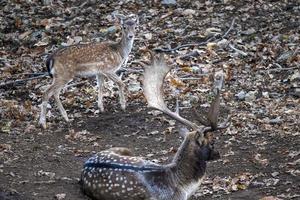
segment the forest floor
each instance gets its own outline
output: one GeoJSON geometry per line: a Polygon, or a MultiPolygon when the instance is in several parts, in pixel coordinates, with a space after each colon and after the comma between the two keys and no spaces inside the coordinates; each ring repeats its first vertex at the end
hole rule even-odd
{"type": "MultiPolygon", "coordinates": [[[[137,0],[127,1],[53,1],[52,5],[43,5],[38,1],[12,1],[0,0],[0,120],[0,200],[29,200],[68,199],[72,200],[89,199],[81,193],[78,182],[84,161],[95,153],[108,148],[119,146],[131,148],[137,155],[158,163],[166,163],[171,160],[183,139],[177,132],[178,124],[148,108],[142,93],[140,73],[124,72],[123,79],[127,86],[128,107],[126,111],[121,111],[118,101],[117,87],[108,80],[105,84],[105,113],[99,113],[97,106],[96,81],[92,78],[75,79],[61,97],[71,120],[69,123],[64,122],[52,100],[48,115],[48,129],[42,130],[37,123],[40,109],[41,97],[45,88],[52,81],[48,76],[30,81],[8,82],[34,77],[40,72],[45,72],[44,60],[47,55],[62,45],[118,39],[120,32],[110,17],[112,12],[117,10],[121,13],[137,13],[140,18],[140,23],[130,60],[147,59],[143,52],[147,48],[173,48],[179,45],[190,43],[202,43],[167,53],[168,62],[177,65],[167,77],[165,87],[165,98],[171,108],[174,104],[177,95],[181,106],[180,114],[193,121],[197,121],[193,107],[202,114],[211,98],[211,76],[214,71],[223,70],[226,75],[225,85],[222,93],[221,114],[223,119],[230,115],[231,125],[225,130],[216,132],[216,148],[221,152],[221,159],[208,164],[206,176],[201,186],[191,199],[230,199],[257,200],[300,199],[300,29],[300,4],[297,0],[285,1],[230,1],[177,1],[176,5],[164,6],[159,0],[146,3],[137,0]]],[[[141,70],[137,65],[129,64],[128,69],[141,70]]]]}

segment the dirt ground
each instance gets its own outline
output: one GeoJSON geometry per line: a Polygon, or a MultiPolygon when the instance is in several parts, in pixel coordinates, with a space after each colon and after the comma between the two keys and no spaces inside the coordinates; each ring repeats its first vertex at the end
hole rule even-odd
{"type": "MultiPolygon", "coordinates": [[[[206,6],[198,8],[195,3],[179,3],[178,7],[185,9],[199,9],[201,14],[187,21],[177,21],[181,11],[171,7],[163,9],[159,6],[140,3],[137,9],[134,3],[127,5],[106,1],[96,7],[107,14],[112,13],[114,6],[132,12],[143,9],[139,14],[145,17],[139,21],[146,26],[140,32],[133,51],[137,57],[142,57],[139,51],[145,44],[151,47],[170,45],[174,48],[175,43],[199,42],[203,40],[202,36],[192,35],[188,37],[175,37],[177,32],[163,32],[180,29],[187,22],[187,32],[197,31],[203,33],[212,26],[219,27],[224,32],[229,28],[234,11],[239,13],[233,32],[227,35],[232,44],[246,52],[247,56],[241,55],[228,47],[213,51],[205,48],[200,56],[185,60],[189,65],[202,63],[225,69],[226,77],[221,110],[222,118],[231,115],[231,126],[227,129],[216,133],[216,148],[220,151],[221,159],[208,164],[206,178],[192,199],[259,200],[300,199],[300,131],[299,70],[300,57],[298,49],[299,45],[299,20],[300,4],[296,1],[258,1],[254,4],[250,1],[196,1],[206,6]],[[148,43],[140,38],[148,31],[154,35],[148,43]],[[170,23],[162,24],[158,21],[175,20],[174,27],[170,23]],[[195,28],[193,19],[201,24],[195,28]],[[245,92],[246,97],[239,97],[241,91],[245,92]],[[286,69],[278,69],[274,63],[286,69]],[[216,23],[215,18],[222,19],[216,23]]],[[[29,82],[0,87],[0,200],[45,200],[54,199],[83,200],[88,198],[81,193],[78,182],[84,161],[96,152],[112,147],[121,146],[133,149],[136,155],[160,163],[168,163],[173,157],[183,138],[178,134],[178,123],[174,126],[168,117],[157,115],[147,105],[140,90],[127,95],[128,107],[126,111],[121,111],[117,98],[115,87],[105,95],[105,113],[97,113],[95,85],[94,79],[85,79],[88,83],[69,88],[62,96],[63,103],[71,119],[70,123],[64,122],[55,107],[48,113],[49,118],[48,129],[42,130],[37,124],[40,100],[44,86],[51,82],[49,77],[29,82]]],[[[68,39],[65,35],[72,35],[76,25],[63,29],[65,34],[60,34],[61,29],[55,29],[54,36],[47,46],[33,46],[38,41],[27,41],[23,42],[12,40],[10,32],[19,34],[26,31],[14,24],[16,31],[1,28],[4,35],[0,54],[3,58],[0,63],[1,81],[12,80],[14,74],[45,71],[41,57],[41,53],[49,53],[52,46],[68,39]]],[[[191,120],[197,121],[191,107],[199,108],[199,112],[205,110],[200,104],[207,103],[210,97],[209,93],[210,83],[206,78],[193,81],[186,81],[183,94],[180,98],[181,102],[190,101],[191,97],[197,97],[197,101],[182,110],[181,114],[191,120]]],[[[93,26],[98,16],[94,11],[88,11],[93,5],[93,0],[83,6],[82,15],[91,12],[90,20],[93,26]]],[[[171,107],[175,99],[167,81],[166,88],[166,98],[171,107]]],[[[125,75],[124,80],[128,85],[139,80],[138,76],[125,75]]],[[[65,5],[63,13],[71,12],[72,3],[68,1],[65,5]]],[[[176,53],[184,56],[190,52],[183,50],[176,53]]],[[[8,22],[12,17],[0,15],[8,22]]],[[[21,7],[22,13],[31,6],[21,7]]],[[[89,24],[79,20],[78,25],[89,24]]],[[[37,17],[47,15],[41,11],[37,17]]],[[[1,5],[7,5],[6,1],[0,1],[1,5]]],[[[21,3],[13,1],[13,6],[21,3]]],[[[107,24],[100,25],[107,28],[107,24]]],[[[178,66],[182,64],[176,60],[178,66]]]]}
{"type": "MultiPolygon", "coordinates": [[[[58,194],[66,194],[66,199],[89,199],[81,193],[78,182],[83,162],[93,153],[111,147],[120,146],[132,148],[137,156],[143,156],[161,163],[169,162],[182,139],[177,133],[162,134],[168,126],[168,122],[148,115],[151,110],[140,104],[129,105],[128,111],[122,113],[119,109],[111,108],[107,112],[92,117],[88,114],[68,124],[57,119],[47,131],[28,131],[19,133],[1,134],[1,141],[11,146],[13,157],[7,152],[9,159],[2,164],[2,174],[0,186],[1,190],[0,199],[37,199],[41,200],[52,199],[58,194]],[[154,131],[159,133],[150,134],[154,131]]],[[[299,138],[281,136],[268,131],[260,132],[244,137],[242,129],[235,137],[239,140],[233,140],[230,132],[220,132],[216,134],[218,138],[216,146],[222,156],[220,160],[209,163],[205,180],[200,190],[193,199],[259,199],[266,196],[282,196],[286,199],[298,199],[292,196],[299,194],[299,177],[289,173],[290,166],[285,163],[291,163],[295,160],[286,153],[299,151],[299,138]],[[227,187],[236,184],[240,187],[248,181],[246,190],[232,191],[228,192],[216,189],[215,187],[227,187]],[[258,154],[265,159],[267,163],[259,163],[255,158],[258,154]]]]}

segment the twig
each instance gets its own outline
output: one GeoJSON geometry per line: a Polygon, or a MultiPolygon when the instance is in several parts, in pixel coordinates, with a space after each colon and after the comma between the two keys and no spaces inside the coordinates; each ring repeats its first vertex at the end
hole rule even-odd
{"type": "Polygon", "coordinates": [[[199,52],[195,50],[195,51],[190,52],[184,55],[180,56],[180,60],[181,58],[182,60],[187,59],[191,57],[196,57],[200,55],[200,53],[199,52]]]}
{"type": "Polygon", "coordinates": [[[161,52],[169,52],[178,50],[182,48],[188,47],[201,46],[206,44],[216,38],[215,37],[215,36],[212,37],[207,40],[208,41],[197,43],[192,43],[188,44],[180,45],[174,48],[169,49],[165,48],[157,48],[153,49],[154,51],[161,52]]]}
{"type": "MultiPolygon", "coordinates": [[[[204,42],[197,43],[193,43],[189,44],[180,45],[174,48],[157,48],[153,49],[154,51],[163,52],[170,52],[178,50],[185,47],[190,47],[206,45],[208,43],[214,40],[215,39],[216,39],[216,35],[214,36],[213,36],[204,42]]],[[[235,23],[236,18],[233,18],[233,19],[229,28],[225,33],[222,37],[221,35],[221,39],[225,38],[230,32],[233,28],[235,23]]],[[[220,39],[216,40],[215,40],[215,42],[220,41],[220,39]]]]}
{"type": "Polygon", "coordinates": [[[133,61],[129,64],[134,64],[141,65],[143,67],[147,66],[145,65],[149,65],[151,64],[147,61],[143,60],[135,60],[137,61],[133,61]]]}
{"type": "Polygon", "coordinates": [[[248,54],[247,53],[240,50],[236,48],[231,44],[229,44],[229,47],[238,53],[244,56],[248,56],[248,54]]]}
{"type": "Polygon", "coordinates": [[[36,184],[40,184],[38,185],[43,184],[53,184],[57,181],[53,180],[50,180],[46,181],[35,181],[32,183],[36,184]]]}
{"type": "MultiPolygon", "coordinates": [[[[119,69],[116,73],[119,77],[120,76],[121,79],[122,77],[125,72],[130,73],[139,73],[137,74],[143,73],[143,70],[138,70],[136,69],[126,68],[123,67],[119,69]]],[[[140,65],[144,68],[147,64],[148,65],[150,64],[146,61],[142,60],[136,60],[138,61],[133,61],[127,65],[136,64],[140,65]]]]}
{"type": "Polygon", "coordinates": [[[273,64],[280,68],[283,68],[279,63],[275,63],[273,64]]]}
{"type": "Polygon", "coordinates": [[[23,73],[15,74],[11,77],[27,76],[34,76],[32,77],[43,75],[48,74],[48,72],[38,72],[34,73],[23,73]]]}
{"type": "Polygon", "coordinates": [[[287,68],[278,68],[266,70],[269,72],[276,71],[286,71],[296,69],[300,69],[300,67],[291,67],[287,68]]]}
{"type": "Polygon", "coordinates": [[[222,37],[222,39],[226,37],[230,32],[233,28],[235,23],[236,18],[233,18],[232,22],[229,28],[222,37]]]}
{"type": "Polygon", "coordinates": [[[64,89],[65,92],[68,88],[75,86],[82,85],[88,82],[88,80],[84,80],[86,81],[83,81],[71,84],[67,85],[64,89]]]}
{"type": "MultiPolygon", "coordinates": [[[[198,80],[202,78],[199,77],[190,77],[186,78],[178,78],[181,80],[198,80]]],[[[209,74],[206,74],[202,76],[208,75],[209,74]]]]}
{"type": "Polygon", "coordinates": [[[120,69],[115,73],[119,74],[127,72],[128,73],[139,73],[137,74],[143,73],[143,70],[139,70],[126,68],[122,68],[120,69]]]}
{"type": "Polygon", "coordinates": [[[202,78],[200,77],[208,76],[215,73],[211,72],[207,72],[209,73],[198,74],[194,76],[196,77],[191,77],[191,75],[190,74],[181,76],[181,77],[178,78],[181,80],[197,80],[202,78]]]}
{"type": "Polygon", "coordinates": [[[298,46],[293,53],[292,57],[293,55],[294,57],[297,53],[299,49],[299,46],[298,46]]]}
{"type": "Polygon", "coordinates": [[[27,82],[33,80],[42,78],[48,76],[48,74],[44,74],[42,75],[33,77],[24,79],[20,79],[11,81],[3,82],[5,83],[0,83],[0,88],[3,87],[10,85],[12,85],[20,83],[27,82]]]}

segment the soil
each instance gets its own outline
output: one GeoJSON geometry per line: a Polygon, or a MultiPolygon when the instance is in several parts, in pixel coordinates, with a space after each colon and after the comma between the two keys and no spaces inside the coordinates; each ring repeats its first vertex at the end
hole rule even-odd
{"type": "MultiPolygon", "coordinates": [[[[50,125],[49,129],[30,132],[23,134],[12,133],[8,134],[0,133],[1,141],[12,146],[14,150],[14,157],[18,161],[14,163],[14,158],[7,160],[3,169],[0,185],[0,200],[25,200],[34,199],[43,200],[54,199],[56,194],[66,194],[66,199],[78,200],[89,199],[81,193],[78,182],[82,166],[85,160],[94,153],[112,147],[120,146],[131,148],[137,156],[143,156],[150,155],[150,159],[155,158],[156,162],[166,163],[171,160],[182,139],[178,133],[162,134],[169,127],[168,122],[149,115],[151,110],[140,104],[134,104],[129,106],[126,112],[121,111],[117,108],[110,108],[104,113],[92,117],[88,114],[67,124],[60,118],[50,125]],[[79,139],[75,137],[68,138],[69,134],[85,131],[86,135],[79,139]],[[157,134],[148,134],[157,130],[157,134]]],[[[240,140],[227,147],[231,135],[223,131],[216,134],[218,139],[216,145],[222,156],[220,160],[209,163],[207,169],[206,178],[202,186],[211,187],[211,181],[216,177],[232,177],[242,174],[260,174],[259,178],[255,178],[246,190],[228,193],[221,191],[211,194],[200,195],[203,197],[195,197],[191,199],[259,199],[267,195],[296,194],[299,190],[299,177],[287,173],[287,168],[282,167],[283,163],[293,162],[286,152],[299,150],[299,138],[275,136],[272,132],[258,133],[244,138],[242,132],[237,136],[240,140]],[[274,186],[270,186],[258,184],[268,177],[272,177],[271,172],[278,172],[277,178],[281,181],[274,186]],[[269,162],[267,166],[255,163],[254,156],[260,154],[269,162]],[[257,148],[255,142],[268,142],[268,145],[261,149],[257,148]],[[223,156],[229,152],[235,152],[230,156],[223,156]]],[[[186,117],[189,112],[187,109],[183,115],[186,117]]]]}

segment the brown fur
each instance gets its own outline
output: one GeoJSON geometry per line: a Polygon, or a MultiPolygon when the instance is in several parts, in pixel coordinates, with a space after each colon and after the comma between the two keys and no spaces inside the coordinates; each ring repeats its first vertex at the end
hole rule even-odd
{"type": "Polygon", "coordinates": [[[67,122],[69,120],[67,114],[61,102],[59,97],[61,89],[76,76],[87,76],[96,75],[98,87],[98,106],[101,112],[105,110],[102,102],[103,94],[103,85],[104,77],[108,78],[117,84],[119,88],[120,100],[121,107],[124,111],[126,106],[126,101],[124,93],[125,85],[116,74],[116,72],[122,65],[126,65],[133,43],[135,31],[138,22],[137,18],[132,19],[132,15],[127,17],[119,15],[117,17],[122,29],[122,38],[117,42],[104,42],[85,44],[74,45],[60,49],[49,57],[46,62],[48,69],[53,76],[53,80],[52,84],[45,92],[42,99],[41,112],[39,123],[41,124],[43,128],[46,128],[46,114],[47,104],[50,98],[54,96],[56,103],[61,114],[67,122]]]}

